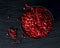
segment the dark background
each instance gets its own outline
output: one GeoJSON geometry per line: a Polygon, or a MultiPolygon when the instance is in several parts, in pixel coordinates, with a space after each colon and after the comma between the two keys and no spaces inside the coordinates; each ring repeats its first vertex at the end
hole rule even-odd
{"type": "Polygon", "coordinates": [[[60,48],[60,4],[59,0],[0,0],[0,48],[60,48]],[[52,31],[48,34],[49,35],[45,37],[41,39],[42,38],[38,39],[32,39],[28,37],[25,38],[27,39],[22,39],[21,36],[21,35],[23,32],[19,26],[20,26],[18,22],[15,20],[20,17],[24,12],[22,9],[25,5],[26,3],[30,5],[31,6],[37,6],[37,5],[45,7],[53,14],[54,21],[54,25],[52,31]],[[12,40],[9,36],[6,36],[6,33],[8,33],[8,27],[11,27],[18,28],[18,32],[17,30],[18,34],[18,37],[16,41],[17,43],[17,40],[22,40],[22,42],[21,44],[15,44],[13,45],[9,44],[13,41],[12,40]],[[10,19],[6,18],[9,16],[10,16],[10,19]]]}

